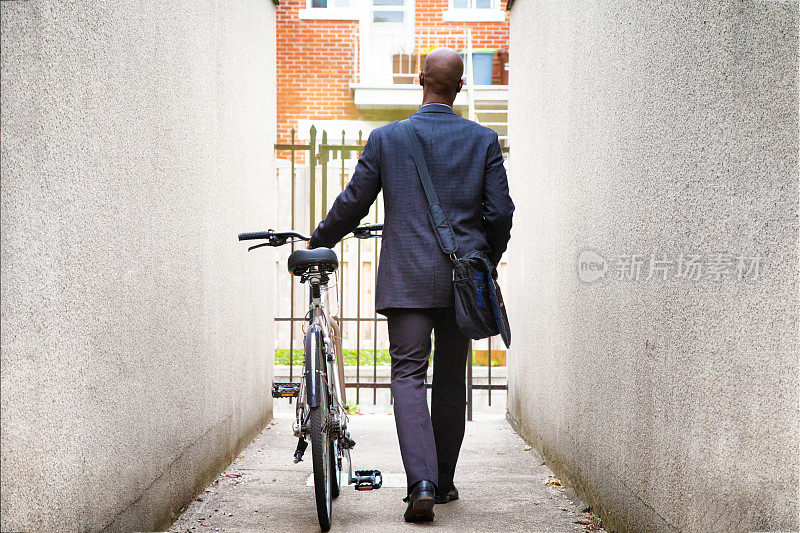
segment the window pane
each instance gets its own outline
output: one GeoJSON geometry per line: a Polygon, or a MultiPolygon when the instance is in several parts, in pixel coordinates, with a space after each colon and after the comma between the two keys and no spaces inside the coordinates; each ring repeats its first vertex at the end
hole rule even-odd
{"type": "Polygon", "coordinates": [[[404,11],[373,11],[373,22],[403,22],[404,18],[404,11]]]}
{"type": "Polygon", "coordinates": [[[469,6],[469,0],[453,0],[453,8],[458,9],[468,8],[469,6]]]}
{"type": "Polygon", "coordinates": [[[312,8],[326,8],[327,6],[327,0],[312,0],[312,5],[311,3],[312,8]]]}
{"type": "Polygon", "coordinates": [[[405,0],[373,0],[373,5],[378,6],[402,6],[405,4],[405,0]]]}
{"type": "Polygon", "coordinates": [[[475,7],[478,9],[491,9],[492,0],[475,0],[475,7]]]}
{"type": "Polygon", "coordinates": [[[350,5],[350,1],[348,0],[334,0],[334,6],[337,7],[349,7],[350,5]]]}

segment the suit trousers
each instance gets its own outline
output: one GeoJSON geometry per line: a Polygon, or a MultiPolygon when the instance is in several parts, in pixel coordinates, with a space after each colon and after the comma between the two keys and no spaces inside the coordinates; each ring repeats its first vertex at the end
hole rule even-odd
{"type": "Polygon", "coordinates": [[[450,490],[465,429],[466,387],[465,381],[466,359],[470,350],[470,339],[463,335],[458,328],[453,307],[420,309],[386,309],[392,366],[391,371],[391,387],[398,438],[409,490],[417,481],[428,480],[442,490],[450,490]],[[431,331],[435,334],[431,407],[428,411],[426,379],[431,345],[431,331]]]}

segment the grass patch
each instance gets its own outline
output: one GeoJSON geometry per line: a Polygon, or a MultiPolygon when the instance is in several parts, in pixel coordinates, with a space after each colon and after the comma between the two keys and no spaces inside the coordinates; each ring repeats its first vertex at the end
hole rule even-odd
{"type": "MultiPolygon", "coordinates": [[[[372,366],[375,362],[373,350],[362,349],[360,352],[358,362],[360,366],[372,366]]],[[[289,349],[275,349],[275,364],[282,365],[289,365],[289,349]]],[[[356,349],[343,349],[344,364],[348,366],[356,366],[356,349]]],[[[391,365],[391,359],[388,350],[377,350],[377,365],[391,365]]],[[[305,352],[301,349],[294,349],[292,364],[302,366],[305,352]]]]}
{"type": "MultiPolygon", "coordinates": [[[[372,366],[375,362],[379,365],[391,366],[391,358],[387,349],[377,351],[377,359],[372,349],[361,349],[359,357],[359,366],[372,366]]],[[[275,365],[289,365],[289,349],[275,349],[275,365]]],[[[343,349],[344,363],[347,366],[356,366],[356,349],[343,349]]],[[[305,352],[301,349],[294,349],[292,364],[298,366],[302,366],[305,352]]],[[[475,350],[472,354],[473,362],[473,366],[479,366],[475,350]]],[[[499,362],[493,359],[492,363],[492,367],[501,366],[499,362]]],[[[434,354],[431,354],[431,364],[433,364],[434,354]]]]}

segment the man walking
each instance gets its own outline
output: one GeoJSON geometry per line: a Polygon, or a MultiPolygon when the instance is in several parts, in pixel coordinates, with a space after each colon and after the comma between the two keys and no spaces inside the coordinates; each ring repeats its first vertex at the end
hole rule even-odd
{"type": "MultiPolygon", "coordinates": [[[[387,317],[392,364],[391,385],[398,438],[408,483],[406,521],[433,521],[433,503],[446,503],[459,497],[453,479],[465,428],[466,387],[465,380],[466,359],[470,352],[470,340],[459,331],[455,319],[451,261],[440,248],[428,215],[428,204],[401,123],[394,122],[372,131],[350,182],[313,233],[309,247],[332,247],[364,218],[382,188],[384,197],[384,227],[376,289],[376,310],[387,317]],[[431,347],[431,331],[435,337],[431,411],[428,410],[425,380],[431,347]]],[[[509,240],[513,208],[497,132],[456,115],[451,106],[463,85],[463,61],[451,48],[437,48],[428,54],[419,77],[423,90],[423,104],[410,118],[441,203],[450,218],[460,252],[483,250],[494,264],[498,264],[509,240]]]]}

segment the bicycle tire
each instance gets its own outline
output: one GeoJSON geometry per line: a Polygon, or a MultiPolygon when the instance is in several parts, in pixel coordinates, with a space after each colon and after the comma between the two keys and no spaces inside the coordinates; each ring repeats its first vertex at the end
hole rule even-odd
{"type": "Polygon", "coordinates": [[[330,530],[331,525],[332,513],[330,454],[330,440],[327,433],[328,403],[328,396],[327,391],[323,389],[320,398],[320,405],[310,408],[310,413],[308,427],[311,441],[315,496],[318,519],[322,531],[326,532],[330,530]]]}

